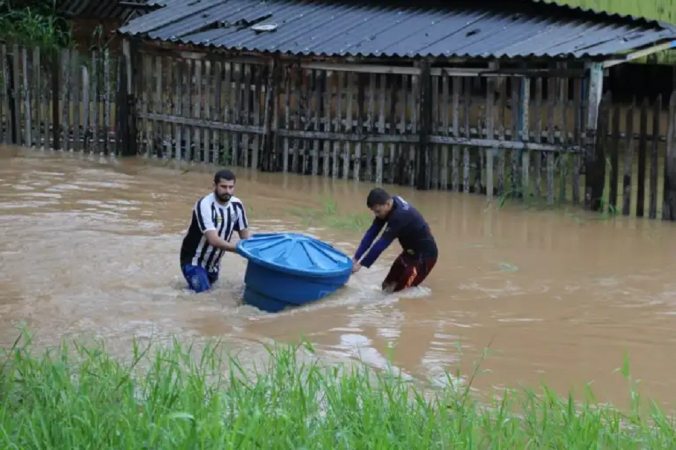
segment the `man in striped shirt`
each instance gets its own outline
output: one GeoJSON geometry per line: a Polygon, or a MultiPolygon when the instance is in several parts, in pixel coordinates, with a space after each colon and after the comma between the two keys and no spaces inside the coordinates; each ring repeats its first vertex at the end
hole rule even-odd
{"type": "Polygon", "coordinates": [[[235,175],[230,170],[221,170],[214,175],[214,192],[203,197],[197,201],[193,209],[191,222],[182,244],[180,255],[180,261],[182,272],[190,288],[197,293],[208,291],[218,278],[221,258],[225,252],[235,252],[237,247],[229,242],[234,231],[238,232],[240,239],[246,239],[251,236],[244,206],[241,200],[233,195],[236,181],[235,175]]]}

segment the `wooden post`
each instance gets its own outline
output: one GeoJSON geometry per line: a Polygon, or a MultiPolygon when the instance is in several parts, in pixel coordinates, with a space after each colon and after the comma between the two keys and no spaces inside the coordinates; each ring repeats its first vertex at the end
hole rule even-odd
{"type": "Polygon", "coordinates": [[[598,210],[601,205],[601,200],[605,183],[605,163],[597,151],[596,143],[599,137],[597,131],[598,126],[599,110],[603,88],[603,65],[600,63],[588,63],[586,67],[588,71],[588,104],[586,134],[587,139],[585,151],[585,206],[592,210],[598,210]]]}
{"type": "Polygon", "coordinates": [[[19,144],[18,115],[16,97],[18,93],[14,86],[17,84],[15,66],[13,59],[12,54],[6,53],[7,76],[8,76],[7,90],[6,94],[9,101],[9,111],[8,111],[10,120],[7,127],[10,129],[11,141],[14,144],[19,144]]]}
{"type": "Polygon", "coordinates": [[[120,61],[124,63],[120,69],[120,84],[118,87],[120,105],[118,103],[118,122],[121,126],[117,131],[123,134],[118,138],[118,143],[121,143],[121,150],[122,156],[132,156],[137,154],[137,135],[135,90],[140,72],[133,68],[138,66],[138,64],[132,64],[132,60],[136,55],[135,50],[128,39],[123,40],[123,57],[120,61]]]}
{"type": "Polygon", "coordinates": [[[430,178],[431,173],[430,166],[430,146],[429,139],[432,129],[432,101],[432,83],[430,71],[430,65],[427,61],[420,64],[421,72],[418,85],[420,102],[419,125],[419,148],[415,159],[416,165],[416,187],[420,190],[428,190],[430,187],[430,178]]]}
{"type": "Polygon", "coordinates": [[[60,52],[52,49],[51,56],[51,83],[52,123],[52,138],[53,142],[51,148],[58,151],[61,147],[60,138],[60,130],[59,103],[61,81],[60,78],[60,52]]]}
{"type": "Polygon", "coordinates": [[[273,119],[275,116],[275,110],[277,103],[277,90],[279,66],[274,59],[269,64],[267,70],[266,85],[264,103],[264,124],[263,147],[263,166],[265,170],[272,171],[274,166],[274,150],[276,139],[276,126],[272,127],[273,119]]]}
{"type": "Polygon", "coordinates": [[[665,161],[664,186],[664,195],[662,213],[663,220],[676,221],[676,91],[674,91],[671,96],[669,108],[667,138],[667,149],[665,161]]]}
{"type": "MultiPolygon", "coordinates": [[[[521,131],[521,140],[528,143],[530,140],[529,115],[530,97],[530,91],[531,87],[530,82],[530,78],[524,76],[521,81],[521,99],[519,111],[519,127],[521,131]]],[[[522,191],[522,198],[525,199],[530,196],[530,179],[529,175],[530,171],[530,151],[527,149],[521,151],[521,163],[522,177],[521,181],[522,191]]]]}

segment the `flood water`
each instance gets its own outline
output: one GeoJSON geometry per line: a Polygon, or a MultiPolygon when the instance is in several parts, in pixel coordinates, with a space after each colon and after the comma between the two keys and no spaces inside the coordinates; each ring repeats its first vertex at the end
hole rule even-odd
{"type": "MultiPolygon", "coordinates": [[[[642,391],[670,407],[676,397],[674,382],[676,322],[676,226],[665,222],[620,218],[605,221],[576,209],[544,211],[511,204],[501,209],[488,207],[482,196],[436,192],[420,192],[404,187],[385,187],[418,207],[428,219],[440,248],[439,262],[423,286],[404,294],[383,295],[377,289],[399,247],[396,241],[370,270],[362,269],[336,294],[311,306],[271,315],[241,304],[245,260],[235,254],[224,255],[222,279],[211,293],[190,295],[179,271],[178,254],[194,201],[211,190],[213,167],[177,168],[140,159],[115,161],[32,150],[1,150],[0,159],[0,345],[11,345],[17,335],[17,324],[26,323],[39,344],[56,344],[62,337],[103,337],[112,349],[122,349],[133,338],[166,338],[175,334],[186,340],[215,336],[245,351],[260,351],[260,343],[297,341],[303,333],[321,354],[332,360],[359,358],[375,367],[383,367],[391,354],[393,364],[407,376],[444,383],[443,370],[460,371],[468,377],[487,344],[491,352],[473,385],[480,390],[523,385],[537,388],[541,380],[562,393],[573,387],[578,391],[589,381],[600,401],[627,403],[626,381],[614,370],[622,365],[625,350],[629,352],[633,377],[641,379],[642,391]]],[[[369,184],[296,175],[252,173],[239,169],[236,195],[246,204],[254,232],[294,231],[313,234],[352,254],[362,235],[358,229],[302,219],[297,210],[320,205],[323,197],[333,194],[341,214],[364,214],[369,184]]]]}

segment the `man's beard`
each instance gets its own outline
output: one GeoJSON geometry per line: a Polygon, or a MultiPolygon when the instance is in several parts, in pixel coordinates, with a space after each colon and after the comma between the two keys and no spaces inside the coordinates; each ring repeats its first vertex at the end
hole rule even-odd
{"type": "Polygon", "coordinates": [[[225,194],[219,195],[215,190],[215,194],[218,200],[224,202],[228,202],[231,198],[232,196],[229,194],[225,194]]]}

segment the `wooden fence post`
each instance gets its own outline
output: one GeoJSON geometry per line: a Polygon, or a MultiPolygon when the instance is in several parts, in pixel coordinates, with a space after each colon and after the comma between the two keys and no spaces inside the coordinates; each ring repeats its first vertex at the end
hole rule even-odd
{"type": "Polygon", "coordinates": [[[668,119],[667,142],[667,149],[665,161],[664,184],[664,196],[662,212],[662,216],[663,220],[676,221],[676,90],[671,95],[668,119]]]}
{"type": "Polygon", "coordinates": [[[278,95],[277,91],[279,64],[273,59],[268,63],[266,78],[264,104],[264,118],[263,122],[264,130],[262,149],[263,168],[267,171],[274,171],[275,159],[276,135],[277,125],[272,126],[274,120],[277,116],[276,112],[278,95]]]}
{"type": "Polygon", "coordinates": [[[57,151],[61,146],[60,139],[60,120],[59,113],[60,81],[60,52],[52,48],[50,61],[51,63],[51,96],[52,118],[52,148],[57,151]]]}
{"type": "Polygon", "coordinates": [[[608,105],[610,98],[606,102],[602,102],[603,72],[602,64],[593,63],[589,65],[589,74],[587,122],[586,132],[587,142],[585,146],[585,206],[592,210],[598,210],[601,206],[601,200],[605,183],[605,161],[598,151],[601,147],[596,144],[606,136],[602,133],[607,132],[607,125],[603,132],[599,123],[599,115],[607,123],[608,105]]]}
{"type": "Polygon", "coordinates": [[[429,139],[432,129],[432,101],[432,86],[429,62],[425,61],[420,64],[421,71],[418,85],[420,102],[420,111],[418,115],[420,121],[419,128],[419,150],[416,156],[416,187],[420,190],[428,190],[430,187],[431,170],[430,163],[430,146],[429,139]]]}
{"type": "Polygon", "coordinates": [[[6,60],[8,83],[6,84],[7,90],[6,95],[9,100],[9,110],[8,112],[9,120],[7,124],[11,138],[11,142],[14,144],[18,144],[17,120],[18,114],[16,107],[17,103],[16,98],[17,93],[14,88],[16,83],[15,78],[14,61],[11,53],[7,52],[6,55],[6,60]]]}

